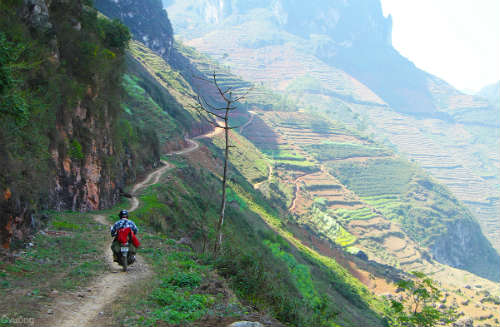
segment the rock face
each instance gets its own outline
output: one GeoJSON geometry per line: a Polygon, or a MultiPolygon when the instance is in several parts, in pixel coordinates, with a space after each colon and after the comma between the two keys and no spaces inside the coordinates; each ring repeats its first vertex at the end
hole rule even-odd
{"type": "MultiPolygon", "coordinates": [[[[109,106],[104,106],[101,110],[102,117],[96,117],[92,112],[92,108],[96,105],[92,99],[100,89],[95,90],[88,89],[88,93],[76,107],[71,110],[61,110],[61,120],[57,124],[56,129],[60,137],[68,140],[69,153],[55,143],[51,147],[50,152],[57,171],[52,197],[52,202],[56,210],[70,209],[74,211],[81,211],[96,210],[108,207],[117,201],[119,194],[118,186],[123,187],[123,181],[111,178],[111,167],[106,167],[105,159],[113,157],[115,144],[113,138],[111,125],[115,118],[109,112],[109,106]],[[87,145],[81,144],[83,138],[90,139],[87,145]],[[80,153],[78,153],[79,144],[82,148],[80,153]]],[[[131,162],[126,160],[115,176],[123,176],[124,169],[127,165],[130,169],[131,162]]]]}
{"type": "MultiPolygon", "coordinates": [[[[19,24],[29,26],[30,36],[38,42],[36,50],[40,51],[41,68],[32,72],[30,83],[52,95],[55,99],[43,99],[44,111],[26,123],[36,126],[29,135],[33,138],[27,146],[36,147],[41,155],[33,158],[26,155],[13,152],[5,142],[0,142],[0,151],[6,173],[0,174],[0,242],[3,248],[19,245],[35,230],[46,217],[39,213],[42,209],[84,211],[107,208],[116,203],[122,189],[126,184],[134,181],[139,166],[142,171],[152,168],[159,163],[158,141],[140,136],[134,140],[127,139],[125,143],[119,132],[120,102],[120,88],[125,64],[123,49],[108,45],[85,24],[100,24],[90,8],[86,7],[79,1],[55,0],[26,0],[14,8],[21,14],[17,17],[19,24]],[[100,61],[92,56],[91,63],[87,62],[91,56],[84,49],[85,44],[82,39],[97,50],[106,49],[107,58],[100,61]],[[137,147],[144,156],[137,157],[137,147]],[[33,119],[41,119],[37,123],[33,119]]],[[[17,143],[22,144],[23,140],[13,139],[17,143]]]]}
{"type": "Polygon", "coordinates": [[[43,0],[24,0],[24,4],[21,15],[33,28],[38,29],[45,31],[51,29],[52,25],[49,20],[49,13],[47,3],[43,0]]]}
{"type": "Polygon", "coordinates": [[[132,33],[134,38],[145,44],[147,47],[156,52],[168,61],[172,54],[173,44],[173,33],[171,25],[166,12],[162,8],[162,4],[161,0],[150,0],[146,1],[126,0],[115,1],[109,0],[96,0],[95,5],[97,9],[109,17],[121,20],[124,24],[128,26],[132,33]]]}
{"type": "Polygon", "coordinates": [[[500,281],[500,270],[488,269],[483,269],[484,266],[500,267],[500,259],[498,255],[483,235],[478,224],[471,220],[460,219],[447,224],[447,233],[436,239],[431,247],[432,254],[435,259],[440,262],[461,269],[466,269],[482,277],[496,281],[500,281]]]}
{"type": "Polygon", "coordinates": [[[261,323],[257,322],[243,321],[238,321],[240,322],[235,322],[229,325],[228,327],[264,327],[261,323]]]}

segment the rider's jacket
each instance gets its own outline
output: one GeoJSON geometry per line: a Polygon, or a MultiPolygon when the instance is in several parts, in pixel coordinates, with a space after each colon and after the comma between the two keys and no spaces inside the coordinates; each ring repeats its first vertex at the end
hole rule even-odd
{"type": "Polygon", "coordinates": [[[138,233],[138,229],[133,221],[127,219],[123,219],[123,218],[115,222],[115,223],[111,228],[111,235],[112,237],[116,237],[117,235],[117,231],[120,229],[129,227],[136,235],[138,233]]]}

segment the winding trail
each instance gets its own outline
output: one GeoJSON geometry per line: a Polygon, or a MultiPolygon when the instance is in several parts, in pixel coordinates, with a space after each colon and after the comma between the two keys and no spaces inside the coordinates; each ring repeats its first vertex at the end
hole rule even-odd
{"type": "Polygon", "coordinates": [[[251,116],[249,120],[243,125],[239,128],[240,135],[241,134],[242,134],[245,128],[249,126],[253,121],[255,116],[256,116],[256,113],[252,111],[247,111],[249,112],[251,116]]]}
{"type": "Polygon", "coordinates": [[[254,189],[259,189],[261,185],[267,182],[270,182],[273,174],[273,166],[272,164],[268,164],[269,174],[268,173],[268,178],[266,180],[256,183],[253,185],[254,189]]]}
{"type": "MultiPolygon", "coordinates": [[[[113,262],[112,252],[109,247],[112,239],[108,232],[107,240],[103,249],[103,258],[109,269],[89,286],[85,287],[85,291],[66,293],[59,296],[51,306],[52,313],[48,317],[40,319],[44,326],[69,327],[113,326],[112,312],[105,312],[106,308],[121,295],[125,293],[127,286],[150,277],[153,273],[151,268],[139,254],[135,263],[129,267],[128,272],[124,273],[119,265],[113,262]]],[[[139,206],[138,191],[144,188],[158,183],[162,175],[173,166],[162,159],[163,166],[149,173],[144,180],[134,185],[131,191],[132,195],[129,212],[134,212],[139,206]]],[[[167,155],[183,155],[199,149],[199,143],[186,138],[190,146],[184,149],[168,153],[167,155]]],[[[221,133],[224,129],[216,127],[212,132],[195,137],[197,139],[212,137],[221,133]]],[[[96,222],[103,225],[110,225],[105,215],[97,214],[92,216],[96,222]]]]}

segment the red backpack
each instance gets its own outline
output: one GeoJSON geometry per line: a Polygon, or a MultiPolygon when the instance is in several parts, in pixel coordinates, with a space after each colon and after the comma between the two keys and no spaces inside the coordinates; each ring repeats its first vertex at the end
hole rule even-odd
{"type": "Polygon", "coordinates": [[[125,228],[122,228],[118,230],[117,236],[117,240],[122,244],[128,243],[129,239],[129,234],[131,239],[132,243],[135,247],[139,247],[140,246],[140,242],[139,241],[129,226],[125,228]]]}

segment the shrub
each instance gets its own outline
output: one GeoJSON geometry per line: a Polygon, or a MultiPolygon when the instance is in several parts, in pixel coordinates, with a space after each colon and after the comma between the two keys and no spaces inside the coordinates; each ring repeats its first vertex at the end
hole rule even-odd
{"type": "Polygon", "coordinates": [[[100,18],[98,24],[100,32],[105,44],[110,47],[115,48],[124,49],[127,45],[131,38],[131,34],[128,28],[117,19],[109,20],[104,18],[100,18]]]}
{"type": "Polygon", "coordinates": [[[75,139],[70,143],[70,156],[71,158],[76,160],[80,160],[84,158],[84,155],[82,151],[82,147],[80,143],[75,139]]]}
{"type": "Polygon", "coordinates": [[[6,35],[2,32],[0,32],[0,103],[2,104],[0,107],[0,114],[8,114],[24,120],[28,117],[28,106],[25,98],[20,90],[22,82],[17,73],[22,68],[26,66],[25,64],[19,62],[21,53],[25,50],[24,44],[15,44],[8,41],[6,35]]]}
{"type": "Polygon", "coordinates": [[[163,284],[168,284],[176,287],[192,289],[198,287],[203,277],[199,273],[193,272],[188,272],[178,271],[165,279],[163,284]]]}

